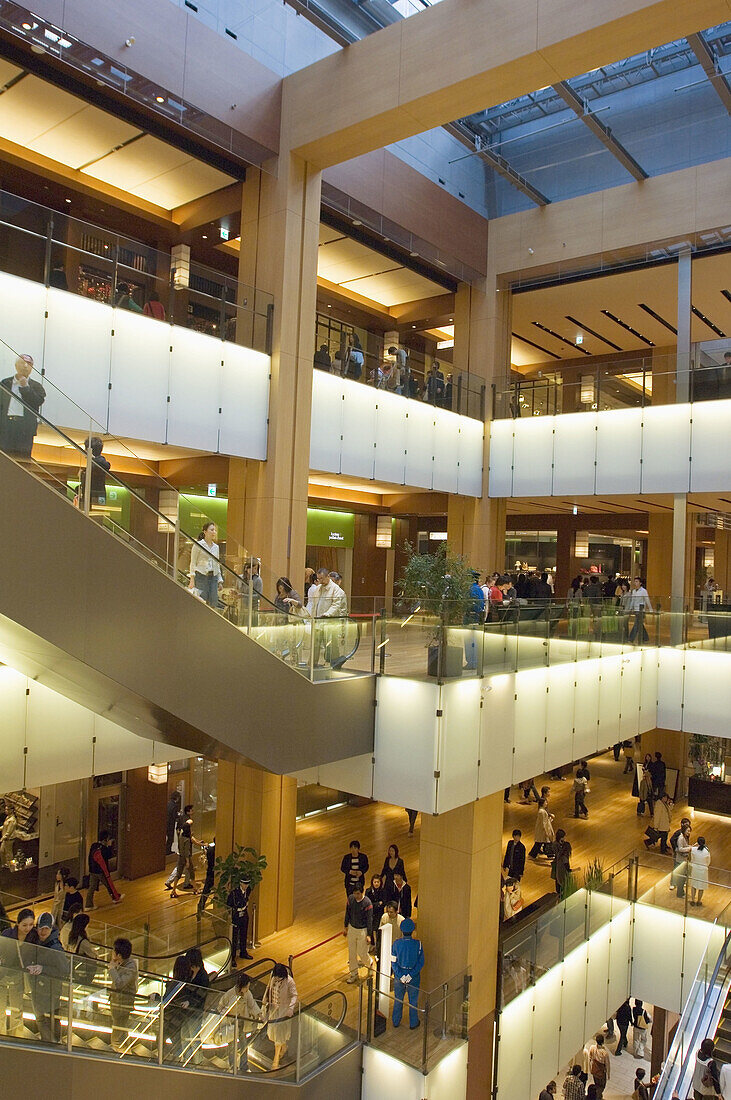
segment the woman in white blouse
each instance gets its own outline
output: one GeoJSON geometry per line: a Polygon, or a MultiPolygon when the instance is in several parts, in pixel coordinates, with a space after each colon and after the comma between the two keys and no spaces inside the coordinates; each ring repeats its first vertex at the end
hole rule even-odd
{"type": "Polygon", "coordinates": [[[223,583],[221,570],[219,562],[219,547],[215,540],[217,532],[215,523],[209,522],[204,525],[198,541],[192,545],[190,568],[189,572],[190,582],[189,587],[197,589],[203,599],[214,609],[218,610],[218,587],[223,583]]]}
{"type": "Polygon", "coordinates": [[[274,1045],[274,1057],[272,1063],[272,1070],[279,1068],[282,1057],[286,1054],[288,1043],[291,1036],[291,1022],[298,1000],[298,993],[293,979],[285,964],[277,963],[273,968],[272,975],[264,996],[264,1004],[267,1010],[267,1035],[274,1045]]]}
{"type": "Polygon", "coordinates": [[[696,845],[692,847],[690,854],[690,874],[689,883],[691,890],[690,906],[702,906],[702,896],[708,885],[708,870],[710,863],[710,852],[705,843],[705,837],[699,837],[696,845]]]}

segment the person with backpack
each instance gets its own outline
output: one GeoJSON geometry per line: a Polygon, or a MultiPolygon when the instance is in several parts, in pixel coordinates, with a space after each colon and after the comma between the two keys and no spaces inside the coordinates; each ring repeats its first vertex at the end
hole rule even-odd
{"type": "Polygon", "coordinates": [[[602,1100],[604,1090],[610,1077],[610,1055],[604,1044],[604,1036],[599,1032],[595,1037],[595,1041],[588,1049],[590,1071],[596,1090],[596,1100],[602,1100]]]}
{"type": "Polygon", "coordinates": [[[715,1053],[714,1040],[708,1037],[703,1040],[697,1053],[692,1083],[694,1100],[704,1100],[708,1097],[717,1097],[721,1095],[719,1069],[714,1057],[715,1053]]]}
{"type": "Polygon", "coordinates": [[[652,1022],[650,1017],[644,1008],[642,999],[635,998],[632,1012],[633,1024],[634,1057],[645,1059],[645,1049],[648,1027],[652,1022]]]}

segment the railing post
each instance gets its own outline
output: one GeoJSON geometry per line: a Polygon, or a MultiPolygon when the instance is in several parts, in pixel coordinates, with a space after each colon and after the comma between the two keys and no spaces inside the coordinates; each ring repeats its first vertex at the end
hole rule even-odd
{"type": "Polygon", "coordinates": [[[44,272],[43,281],[45,286],[49,288],[50,282],[52,245],[53,241],[53,233],[54,223],[52,214],[48,221],[47,226],[44,261],[44,272]]]}
{"type": "Polygon", "coordinates": [[[67,1052],[72,1054],[73,1046],[73,968],[74,955],[69,956],[69,985],[67,1015],[67,1052]]]}
{"type": "Polygon", "coordinates": [[[448,983],[443,983],[442,988],[443,999],[442,1000],[442,1015],[441,1038],[445,1039],[447,1035],[447,1007],[448,983]]]}
{"type": "MultiPolygon", "coordinates": [[[[382,607],[380,614],[380,634],[379,657],[379,671],[381,675],[385,674],[386,666],[386,622],[385,618],[386,614],[386,609],[382,607]]],[[[375,645],[375,630],[374,632],[374,647],[375,645]]]]}
{"type": "Polygon", "coordinates": [[[267,304],[266,322],[265,345],[266,354],[272,356],[273,340],[274,308],[274,303],[267,304]]]}
{"type": "Polygon", "coordinates": [[[173,549],[172,576],[173,580],[177,582],[178,578],[178,568],[180,541],[180,527],[179,498],[173,537],[173,549]]]}
{"type": "Polygon", "coordinates": [[[164,1062],[164,1014],[163,995],[164,990],[161,982],[160,987],[160,995],[158,1019],[157,1054],[157,1061],[159,1066],[162,1066],[164,1062]]]}
{"type": "Polygon", "coordinates": [[[224,280],[221,292],[221,301],[219,309],[219,333],[221,340],[225,340],[226,324],[226,285],[224,280]]]}
{"type": "Polygon", "coordinates": [[[428,996],[424,1014],[422,1043],[422,1071],[426,1076],[428,1064],[428,1037],[429,1015],[430,1004],[428,996]]]}
{"type": "Polygon", "coordinates": [[[311,615],[310,622],[310,642],[309,667],[309,677],[311,682],[314,682],[315,652],[315,645],[316,625],[317,621],[315,617],[311,615]]]}
{"type": "Polygon", "coordinates": [[[303,1021],[301,1003],[298,1007],[297,1018],[298,1027],[297,1028],[297,1043],[296,1066],[295,1080],[298,1084],[301,1079],[301,1047],[302,1025],[303,1021]]]}
{"type": "Polygon", "coordinates": [[[239,1048],[239,1017],[234,1014],[233,1056],[233,1076],[238,1076],[239,1048]]]}
{"type": "Polygon", "coordinates": [[[83,508],[84,514],[88,516],[90,514],[91,496],[91,486],[93,465],[91,445],[92,427],[92,422],[90,419],[89,432],[86,443],[86,468],[83,499],[83,508]]]}

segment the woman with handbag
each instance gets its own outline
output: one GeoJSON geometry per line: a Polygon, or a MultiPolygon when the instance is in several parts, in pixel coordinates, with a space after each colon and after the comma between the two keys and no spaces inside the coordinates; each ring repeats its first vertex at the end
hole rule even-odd
{"type": "Polygon", "coordinates": [[[645,1047],[648,1030],[648,1026],[651,1022],[651,1019],[644,1008],[642,999],[635,998],[633,1009],[633,1026],[634,1056],[637,1058],[645,1058],[645,1047]]]}

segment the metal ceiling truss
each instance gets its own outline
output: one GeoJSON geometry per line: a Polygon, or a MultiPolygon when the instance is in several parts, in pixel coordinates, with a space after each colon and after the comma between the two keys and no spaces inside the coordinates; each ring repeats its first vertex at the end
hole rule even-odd
{"type": "Polygon", "coordinates": [[[575,92],[565,80],[553,85],[554,89],[564,102],[594,134],[637,181],[642,181],[648,178],[648,174],[638,163],[612,133],[610,128],[600,121],[590,109],[588,103],[575,92]]]}
{"type": "Polygon", "coordinates": [[[476,134],[463,121],[445,124],[444,129],[477,155],[486,163],[518,190],[539,206],[545,206],[550,204],[551,200],[536,188],[509,164],[507,160],[499,154],[482,144],[483,140],[480,135],[476,134]]]}
{"type": "Polygon", "coordinates": [[[687,42],[709,81],[724,105],[727,111],[731,116],[731,89],[725,77],[719,68],[716,56],[712,49],[699,32],[687,36],[687,42]]]}

